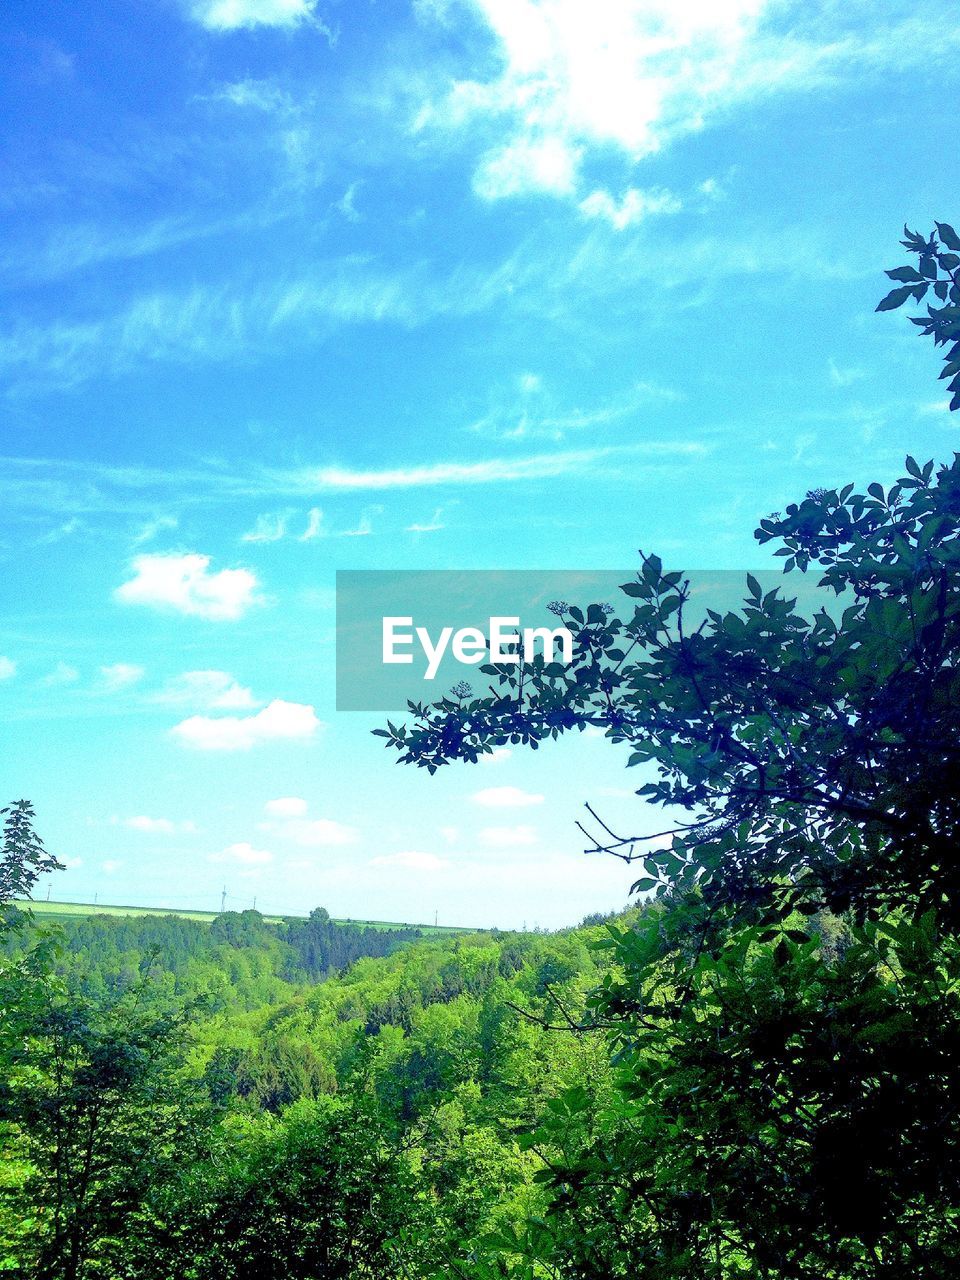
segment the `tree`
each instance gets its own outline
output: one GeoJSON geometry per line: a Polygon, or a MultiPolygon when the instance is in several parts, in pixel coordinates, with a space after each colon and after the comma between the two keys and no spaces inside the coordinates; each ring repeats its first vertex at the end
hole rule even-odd
{"type": "Polygon", "coordinates": [[[20,1034],[0,1096],[0,1121],[8,1128],[8,1153],[25,1162],[26,1176],[6,1191],[14,1212],[32,1227],[22,1247],[28,1274],[38,1280],[74,1280],[91,1275],[118,1274],[125,1239],[143,1205],[191,1150],[202,1131],[203,1112],[190,1088],[178,1079],[186,1012],[163,1012],[145,1006],[142,987],[101,1008],[70,994],[58,980],[44,974],[30,1001],[19,1001],[20,1034]]]}
{"type": "Polygon", "coordinates": [[[6,907],[16,898],[28,899],[39,876],[49,871],[63,869],[61,863],[47,851],[34,830],[34,809],[28,801],[20,800],[0,809],[0,815],[4,820],[2,838],[0,845],[0,910],[6,907]]]}
{"type": "MultiPolygon", "coordinates": [[[[639,796],[690,815],[667,832],[616,835],[593,812],[593,847],[644,865],[634,889],[656,891],[696,882],[708,900],[785,919],[801,902],[806,910],[854,908],[864,918],[879,918],[893,903],[955,919],[960,911],[960,691],[960,460],[939,468],[907,458],[905,475],[891,488],[818,490],[761,523],[755,535],[761,544],[778,541],[785,572],[820,567],[823,592],[838,604],[805,617],[782,587],[768,592],[748,574],[743,606],[690,624],[691,580],[646,554],[635,580],[622,585],[634,612],[621,620],[596,603],[585,610],[559,603],[556,610],[575,637],[571,665],[532,660],[480,667],[499,687],[489,697],[451,696],[429,705],[410,704],[413,724],[377,730],[403,761],[433,770],[454,760],[472,761],[506,743],[531,745],[598,725],[613,743],[630,747],[628,765],[653,765],[659,777],[638,788],[639,796]],[[665,834],[673,837],[669,848],[656,848],[665,834]]],[[[893,291],[880,307],[923,296],[929,287],[951,300],[919,323],[938,343],[951,342],[945,373],[960,371],[960,299],[956,255],[908,231],[905,243],[920,256],[920,272],[901,267],[892,276],[922,281],[893,291]]],[[[960,244],[951,226],[937,224],[945,245],[960,244]]]]}
{"type": "MultiPolygon", "coordinates": [[[[591,849],[643,864],[634,889],[654,896],[637,918],[608,924],[603,942],[614,962],[592,994],[579,1030],[604,1028],[621,1077],[619,1092],[598,1125],[578,1138],[592,1101],[582,1085],[561,1092],[527,1142],[542,1154],[551,1201],[548,1216],[494,1242],[502,1258],[520,1256],[516,1275],[717,1280],[893,1280],[904,1273],[930,1280],[955,1272],[960,1258],[960,632],[960,457],[938,468],[907,458],[905,475],[889,488],[818,490],[759,524],[757,541],[777,544],[785,573],[818,568],[826,604],[807,616],[783,588],[768,590],[748,575],[742,607],[692,620],[691,581],[649,554],[623,590],[634,611],[620,620],[601,605],[555,607],[575,637],[573,663],[488,664],[495,692],[476,699],[461,690],[430,705],[410,704],[412,724],[377,731],[403,762],[434,770],[455,760],[473,762],[499,745],[539,744],[594,724],[654,775],[637,794],[683,816],[665,831],[616,834],[589,805],[591,849]]],[[[919,262],[887,273],[898,283],[878,310],[936,297],[916,325],[946,350],[952,409],[960,408],[960,240],[945,223],[927,239],[905,229],[905,246],[919,262]]]]}

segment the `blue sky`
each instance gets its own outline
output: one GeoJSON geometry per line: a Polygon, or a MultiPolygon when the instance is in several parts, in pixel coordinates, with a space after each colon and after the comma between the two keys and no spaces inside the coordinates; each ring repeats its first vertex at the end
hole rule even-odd
{"type": "Polygon", "coordinates": [[[31,797],[47,844],[70,864],[53,896],[185,906],[244,905],[369,917],[556,926],[623,902],[631,873],[620,864],[582,857],[574,821],[587,798],[637,830],[658,819],[640,810],[615,751],[591,738],[431,778],[395,767],[369,732],[377,718],[333,709],[334,572],[339,568],[631,568],[638,546],[683,567],[744,568],[770,564],[750,536],[757,519],[814,486],[893,478],[905,453],[944,458],[956,445],[934,357],[900,315],[874,316],[902,226],[957,219],[958,6],[888,3],[461,0],[336,4],[310,0],[103,0],[95,6],[9,4],[1,21],[0,316],[0,713],[5,798],[31,797]]]}

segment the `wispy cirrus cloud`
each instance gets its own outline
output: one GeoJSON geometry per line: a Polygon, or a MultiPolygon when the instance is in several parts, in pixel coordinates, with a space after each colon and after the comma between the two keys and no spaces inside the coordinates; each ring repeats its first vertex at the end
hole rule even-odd
{"type": "Polygon", "coordinates": [[[107,692],[116,692],[130,688],[140,682],[145,674],[144,668],[136,664],[118,662],[100,667],[100,673],[103,689],[107,692]]]}
{"type": "Polygon", "coordinates": [[[648,441],[643,444],[560,451],[516,458],[502,458],[465,462],[448,461],[380,469],[358,469],[333,466],[300,472],[300,484],[319,493],[338,493],[505,483],[553,477],[591,469],[605,462],[632,457],[651,460],[701,456],[709,450],[702,443],[689,441],[648,441]]]}
{"type": "MultiPolygon", "coordinates": [[[[241,500],[313,499],[322,495],[346,495],[409,489],[508,484],[553,477],[586,474],[610,466],[654,466],[706,457],[715,445],[698,439],[648,439],[633,443],[572,450],[566,449],[466,461],[435,460],[378,468],[329,465],[282,467],[255,465],[236,469],[208,466],[185,468],[118,467],[94,461],[50,458],[0,457],[0,498],[11,512],[61,512],[71,509],[89,515],[129,516],[132,511],[147,512],[162,500],[211,508],[241,500]]],[[[618,402],[612,406],[529,416],[522,434],[559,436],[569,430],[616,420],[630,412],[630,404],[618,402]]],[[[506,401],[472,426],[479,432],[513,438],[518,423],[506,401]]],[[[310,507],[300,534],[292,524],[286,535],[301,543],[336,534],[319,507],[310,507]]],[[[639,399],[665,403],[679,393],[645,383],[639,399]]],[[[189,568],[172,562],[183,559],[182,553],[167,553],[171,562],[162,571],[177,583],[189,568]]]]}
{"type": "Polygon", "coordinates": [[[648,217],[676,213],[682,208],[682,202],[674,193],[660,189],[645,191],[630,186],[618,200],[605,189],[595,190],[579,202],[579,210],[587,219],[601,219],[607,221],[616,231],[622,231],[641,222],[648,217]]]}
{"type": "Polygon", "coordinates": [[[604,402],[585,406],[564,404],[560,398],[547,387],[539,376],[525,372],[512,387],[498,389],[491,397],[491,406],[485,414],[470,424],[470,431],[495,439],[516,440],[544,438],[559,441],[570,434],[623,421],[654,405],[660,407],[683,399],[682,393],[670,387],[649,381],[640,381],[604,402]]]}

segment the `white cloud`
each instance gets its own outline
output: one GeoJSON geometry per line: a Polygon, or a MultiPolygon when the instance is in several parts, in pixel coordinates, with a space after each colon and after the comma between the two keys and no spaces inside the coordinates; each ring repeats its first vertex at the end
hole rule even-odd
{"type": "Polygon", "coordinates": [[[4,656],[0,656],[0,680],[6,680],[11,678],[16,674],[17,668],[16,662],[8,657],[4,656]]]}
{"type": "Polygon", "coordinates": [[[361,184],[358,180],[349,185],[341,199],[333,205],[347,221],[354,223],[362,220],[363,216],[357,209],[355,202],[357,193],[361,184]]]}
{"type": "Polygon", "coordinates": [[[148,834],[166,834],[191,833],[196,831],[196,825],[191,821],[184,821],[178,822],[162,817],[152,817],[145,815],[137,815],[122,820],[122,825],[126,828],[148,834]]]}
{"type": "Polygon", "coordinates": [[[256,849],[249,842],[239,842],[228,846],[220,852],[208,854],[208,861],[216,863],[230,863],[246,866],[264,864],[273,861],[273,855],[270,851],[256,849]]]}
{"type": "MultiPolygon", "coordinates": [[[[957,39],[935,27],[925,13],[907,16],[899,5],[865,23],[862,6],[807,6],[763,0],[616,0],[590,5],[576,0],[475,0],[465,8],[481,17],[496,42],[496,56],[474,62],[498,67],[488,80],[459,80],[421,108],[414,126],[474,131],[484,140],[494,129],[504,142],[482,156],[474,178],[475,189],[487,199],[537,190],[565,196],[577,190],[579,161],[588,151],[617,149],[633,163],[662,150],[679,137],[702,130],[719,114],[778,92],[815,89],[850,74],[915,66],[923,60],[922,50],[938,40],[940,57],[957,39]]],[[[449,23],[449,6],[421,5],[421,16],[449,23]]]]}
{"type": "Polygon", "coordinates": [[[282,540],[286,532],[286,524],[290,513],[279,513],[275,514],[262,514],[257,516],[254,528],[241,536],[241,541],[249,543],[268,543],[282,540]]]}
{"type": "Polygon", "coordinates": [[[359,839],[359,833],[356,828],[330,819],[315,819],[311,820],[292,820],[282,828],[282,834],[297,844],[306,847],[336,847],[355,844],[359,839]]]}
{"type": "Polygon", "coordinates": [[[928,402],[918,405],[917,410],[918,415],[925,416],[932,416],[941,414],[945,414],[949,411],[950,399],[951,398],[947,397],[937,401],[928,402]]]}
{"type": "Polygon", "coordinates": [[[185,745],[198,750],[219,751],[247,750],[259,744],[277,740],[302,741],[312,738],[321,725],[312,706],[275,699],[254,715],[213,717],[198,715],[187,718],[171,729],[171,735],[185,745]]]}
{"type": "Polygon", "coordinates": [[[257,706],[258,702],[248,688],[240,685],[230,673],[214,669],[204,669],[185,672],[167,680],[161,689],[152,696],[152,701],[166,704],[202,706],[207,709],[234,710],[248,709],[257,706]]]}
{"type": "Polygon", "coordinates": [[[527,792],[517,787],[509,785],[482,789],[473,794],[471,798],[474,803],[489,808],[521,808],[535,806],[543,803],[545,798],[542,794],[527,792]]]}
{"type": "Polygon", "coordinates": [[[226,569],[215,572],[209,572],[211,557],[196,553],[181,554],[148,554],[137,556],[133,562],[134,576],[115,590],[115,598],[123,603],[171,609],[184,614],[214,620],[237,620],[256,600],[255,590],[258,584],[255,575],[247,569],[226,569]]]}
{"type": "Polygon", "coordinates": [[[66,869],[77,868],[83,865],[83,859],[80,857],[60,857],[60,861],[66,869]]]}
{"type": "Polygon", "coordinates": [[[314,507],[309,510],[307,526],[303,533],[300,535],[298,540],[302,542],[310,541],[322,535],[323,531],[322,525],[323,519],[323,515],[322,510],[318,507],[314,507]]]}
{"type": "Polygon", "coordinates": [[[423,533],[440,531],[445,528],[442,519],[443,507],[437,507],[428,522],[422,523],[414,522],[406,527],[406,532],[423,533]]]}
{"type": "Polygon", "coordinates": [[[585,470],[605,461],[628,457],[671,458],[700,455],[706,452],[706,446],[697,442],[648,441],[637,445],[603,447],[594,449],[559,451],[518,458],[493,459],[474,462],[444,462],[376,470],[361,470],[339,467],[325,467],[301,473],[300,484],[318,491],[340,492],[497,483],[547,478],[585,470]]]}
{"type": "Polygon", "coordinates": [[[857,367],[839,367],[832,357],[827,360],[830,380],[835,387],[846,388],[866,376],[864,369],[857,367]]]}
{"type": "MultiPolygon", "coordinates": [[[[584,406],[571,406],[560,403],[539,378],[532,382],[521,377],[518,391],[511,387],[506,393],[494,391],[488,413],[470,424],[470,430],[481,436],[514,441],[525,439],[544,438],[560,441],[573,432],[591,431],[610,424],[634,418],[650,406],[660,406],[683,399],[681,393],[670,387],[648,381],[638,381],[605,402],[584,406]]],[[[645,447],[651,457],[672,446],[649,440],[645,447]]],[[[673,447],[686,452],[700,452],[704,446],[674,442],[673,447]]],[[[637,447],[627,447],[624,452],[636,453],[637,447]]]]}
{"type": "Polygon", "coordinates": [[[133,538],[135,546],[150,541],[162,531],[169,529],[175,529],[178,525],[178,518],[168,515],[161,515],[145,523],[133,538]]]}
{"type": "Polygon", "coordinates": [[[137,683],[142,679],[145,673],[143,667],[134,664],[124,663],[116,663],[100,667],[100,671],[105,690],[112,693],[127,688],[137,683]]]}
{"type": "Polygon", "coordinates": [[[304,799],[297,797],[281,797],[269,801],[264,805],[265,812],[271,815],[285,817],[301,817],[307,812],[308,805],[304,799]]]}
{"type": "Polygon", "coordinates": [[[442,870],[450,866],[449,862],[430,853],[419,851],[402,851],[393,854],[379,856],[370,860],[370,865],[376,867],[395,867],[407,870],[428,872],[442,870]]]}
{"type": "Polygon", "coordinates": [[[51,687],[74,683],[79,679],[79,673],[76,668],[65,662],[61,661],[40,681],[44,686],[51,687]]]}
{"type": "Polygon", "coordinates": [[[618,231],[637,224],[649,216],[671,214],[679,211],[683,205],[677,196],[667,190],[657,189],[643,191],[632,187],[627,189],[618,202],[607,190],[596,190],[579,203],[579,209],[584,216],[591,219],[605,219],[618,231]]]}
{"type": "Polygon", "coordinates": [[[124,864],[121,860],[108,859],[101,863],[101,868],[103,872],[110,874],[122,868],[124,864]]]}
{"type": "Polygon", "coordinates": [[[208,30],[222,32],[257,26],[293,27],[301,23],[314,20],[315,0],[192,0],[188,7],[189,15],[208,30]]]}
{"type": "Polygon", "coordinates": [[[383,510],[382,506],[376,505],[364,509],[361,514],[356,528],[342,531],[338,536],[345,537],[365,537],[373,534],[372,515],[381,514],[383,510]]]}
{"type": "Polygon", "coordinates": [[[479,756],[479,763],[487,765],[500,764],[511,758],[512,754],[511,747],[495,747],[490,753],[479,756]]]}
{"type": "Polygon", "coordinates": [[[526,824],[521,824],[514,826],[502,826],[488,827],[481,830],[478,837],[481,844],[493,848],[502,848],[523,847],[535,845],[539,842],[539,837],[535,828],[526,824]]]}
{"type": "Polygon", "coordinates": [[[556,196],[572,194],[582,149],[572,147],[559,137],[533,138],[520,137],[507,146],[489,153],[480,164],[473,178],[474,191],[482,198],[489,201],[520,195],[546,192],[556,196]]]}

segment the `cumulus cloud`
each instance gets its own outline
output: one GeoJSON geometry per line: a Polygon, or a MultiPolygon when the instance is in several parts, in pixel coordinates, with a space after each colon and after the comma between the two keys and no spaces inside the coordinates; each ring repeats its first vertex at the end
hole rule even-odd
{"type": "Polygon", "coordinates": [[[441,870],[450,866],[449,862],[430,853],[419,851],[402,851],[393,854],[379,856],[370,860],[370,865],[376,867],[395,867],[407,870],[427,872],[441,870]]]}
{"type": "Polygon", "coordinates": [[[479,834],[479,843],[492,848],[510,848],[537,845],[539,838],[536,829],[529,825],[521,824],[514,826],[493,826],[482,829],[479,834]]]}
{"type": "Polygon", "coordinates": [[[241,617],[256,600],[257,577],[247,569],[239,568],[210,572],[211,557],[197,553],[175,554],[141,554],[133,560],[133,577],[115,590],[115,598],[122,603],[148,606],[212,620],[235,620],[241,617]]]}
{"type": "Polygon", "coordinates": [[[479,757],[479,763],[488,765],[504,763],[512,757],[512,750],[508,747],[501,746],[493,748],[490,753],[484,754],[479,757]]]}
{"type": "Polygon", "coordinates": [[[225,32],[258,26],[268,26],[290,28],[305,22],[312,22],[327,31],[315,17],[316,0],[190,0],[187,6],[188,15],[210,31],[225,32]]]}
{"type": "Polygon", "coordinates": [[[312,706],[275,699],[260,711],[248,716],[231,716],[213,717],[197,715],[185,719],[171,729],[171,735],[183,745],[199,750],[214,751],[230,751],[247,750],[257,745],[272,741],[304,741],[313,737],[321,725],[312,706]]]}
{"type": "Polygon", "coordinates": [[[220,851],[208,855],[208,861],[216,863],[223,863],[247,866],[266,864],[273,861],[273,855],[270,851],[257,849],[248,842],[239,842],[230,845],[220,851]]]}
{"type": "Polygon", "coordinates": [[[6,680],[11,678],[16,674],[17,666],[16,662],[8,657],[4,656],[0,656],[0,680],[6,680]]]}
{"type": "Polygon", "coordinates": [[[128,688],[137,683],[142,679],[145,673],[143,667],[134,664],[124,663],[116,663],[100,667],[100,671],[103,682],[103,687],[109,692],[113,692],[128,688]]]}
{"type": "Polygon", "coordinates": [[[297,797],[281,797],[268,801],[264,806],[265,812],[271,815],[285,817],[301,817],[307,812],[307,803],[304,799],[297,797]]]}
{"type": "MultiPolygon", "coordinates": [[[[434,127],[488,138],[494,130],[502,141],[481,156],[473,182],[481,198],[495,199],[538,192],[567,197],[578,191],[580,163],[587,153],[618,151],[631,163],[663,150],[675,139],[699,131],[724,112],[778,92],[817,89],[846,75],[916,65],[922,48],[943,36],[925,13],[911,15],[898,5],[882,20],[863,24],[861,6],[778,4],[768,0],[624,0],[591,6],[575,0],[473,0],[469,10],[480,17],[496,42],[496,58],[477,59],[475,64],[497,68],[487,79],[458,79],[421,108],[414,128],[434,127]]],[[[423,4],[420,15],[447,23],[450,5],[423,4]]]]}
{"type": "Polygon", "coordinates": [[[215,669],[202,669],[184,672],[167,680],[163,686],[153,697],[153,701],[167,704],[201,706],[208,709],[237,710],[252,708],[258,705],[250,690],[240,685],[230,673],[215,669]]]}
{"type": "Polygon", "coordinates": [[[478,791],[471,797],[474,803],[487,808],[521,808],[535,806],[543,803],[545,798],[542,794],[527,792],[517,787],[508,785],[499,787],[485,788],[478,791]]]}

